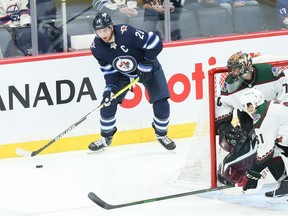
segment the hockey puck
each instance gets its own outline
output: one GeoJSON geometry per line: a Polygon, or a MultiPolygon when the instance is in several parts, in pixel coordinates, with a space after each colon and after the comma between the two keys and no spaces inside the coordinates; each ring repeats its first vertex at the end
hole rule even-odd
{"type": "Polygon", "coordinates": [[[43,165],[36,165],[36,168],[43,168],[43,165]]]}

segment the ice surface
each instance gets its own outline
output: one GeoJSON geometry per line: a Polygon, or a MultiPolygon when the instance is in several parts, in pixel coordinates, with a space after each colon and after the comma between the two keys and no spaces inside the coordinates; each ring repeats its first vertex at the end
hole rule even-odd
{"type": "Polygon", "coordinates": [[[233,215],[251,215],[256,216],[287,215],[288,209],[288,204],[268,203],[264,197],[264,191],[272,188],[276,185],[266,184],[260,193],[252,195],[228,195],[221,191],[211,192],[199,195],[188,196],[111,210],[105,210],[94,204],[87,196],[90,191],[94,192],[105,201],[111,204],[118,204],[191,191],[189,189],[175,186],[170,182],[176,170],[180,168],[186,159],[186,153],[191,139],[176,139],[177,147],[175,153],[169,152],[156,142],[143,144],[109,147],[106,151],[88,155],[86,151],[81,151],[44,155],[39,155],[34,157],[6,159],[0,160],[0,216],[93,216],[97,215],[104,216],[174,216],[209,215],[214,216],[233,215]],[[44,168],[36,168],[40,163],[44,168]]]}

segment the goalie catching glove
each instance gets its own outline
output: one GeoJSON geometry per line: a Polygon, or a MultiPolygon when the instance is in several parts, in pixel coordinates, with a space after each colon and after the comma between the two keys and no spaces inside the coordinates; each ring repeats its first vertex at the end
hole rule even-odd
{"type": "Polygon", "coordinates": [[[247,172],[246,171],[244,178],[243,176],[242,187],[243,191],[246,191],[248,189],[253,189],[257,188],[258,180],[262,177],[260,173],[259,172],[254,170],[250,168],[249,168],[247,172]]]}
{"type": "Polygon", "coordinates": [[[103,98],[101,104],[104,104],[105,107],[107,107],[111,105],[115,105],[117,102],[117,100],[112,97],[116,94],[117,90],[117,87],[113,85],[107,85],[104,90],[102,96],[103,98]]]}
{"type": "Polygon", "coordinates": [[[143,60],[145,61],[139,63],[137,67],[137,74],[139,78],[139,82],[144,83],[151,79],[152,75],[153,65],[153,61],[149,60],[145,59],[147,60],[143,60]]]}

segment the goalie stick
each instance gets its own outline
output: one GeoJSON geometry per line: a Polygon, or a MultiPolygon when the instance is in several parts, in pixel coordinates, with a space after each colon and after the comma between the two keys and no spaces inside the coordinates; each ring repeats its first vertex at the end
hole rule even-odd
{"type": "Polygon", "coordinates": [[[236,186],[226,185],[224,186],[222,186],[214,188],[210,188],[193,191],[176,194],[159,197],[152,198],[148,199],[141,200],[139,201],[129,202],[121,204],[117,204],[115,205],[109,204],[100,198],[94,193],[93,192],[89,192],[88,197],[89,199],[99,206],[107,210],[108,210],[125,207],[142,204],[159,201],[163,200],[176,198],[180,197],[194,195],[209,192],[217,191],[230,188],[234,188],[236,186]]]}
{"type": "MultiPolygon", "coordinates": [[[[32,157],[37,155],[55,142],[72,130],[84,121],[86,120],[89,115],[97,110],[98,110],[105,106],[105,103],[102,103],[87,114],[78,121],[69,127],[53,139],[39,149],[34,151],[29,151],[21,148],[17,148],[16,150],[16,154],[20,156],[24,156],[28,157],[30,156],[32,157]]],[[[139,81],[139,77],[133,81],[116,93],[113,97],[113,99],[115,99],[139,81]]]]}

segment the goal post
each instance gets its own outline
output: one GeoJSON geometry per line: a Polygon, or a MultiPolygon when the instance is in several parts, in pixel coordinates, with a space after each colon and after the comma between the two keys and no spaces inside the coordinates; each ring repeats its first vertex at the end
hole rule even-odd
{"type": "Polygon", "coordinates": [[[215,82],[215,75],[221,73],[221,74],[229,72],[227,67],[215,67],[217,68],[210,69],[208,72],[208,76],[209,106],[209,111],[210,131],[210,156],[211,176],[211,188],[213,188],[217,187],[217,165],[216,144],[217,146],[216,139],[216,133],[215,114],[215,100],[216,92],[220,86],[218,85],[222,85],[221,81],[219,82],[217,86],[217,82],[215,82]]]}
{"type": "MultiPolygon", "coordinates": [[[[228,153],[218,146],[218,136],[216,136],[215,113],[215,106],[216,96],[220,93],[221,87],[228,75],[228,67],[221,65],[216,65],[215,67],[204,70],[205,76],[206,77],[203,92],[203,101],[199,109],[195,130],[188,147],[184,164],[178,169],[176,174],[173,177],[173,184],[181,187],[197,189],[206,187],[215,188],[221,184],[217,181],[217,169],[219,164],[228,153]]],[[[253,60],[253,64],[262,63],[268,63],[276,67],[279,67],[288,77],[288,56],[275,56],[261,55],[253,58],[254,55],[250,54],[253,60]]],[[[233,119],[233,123],[237,123],[237,115],[234,115],[233,119]]]]}

